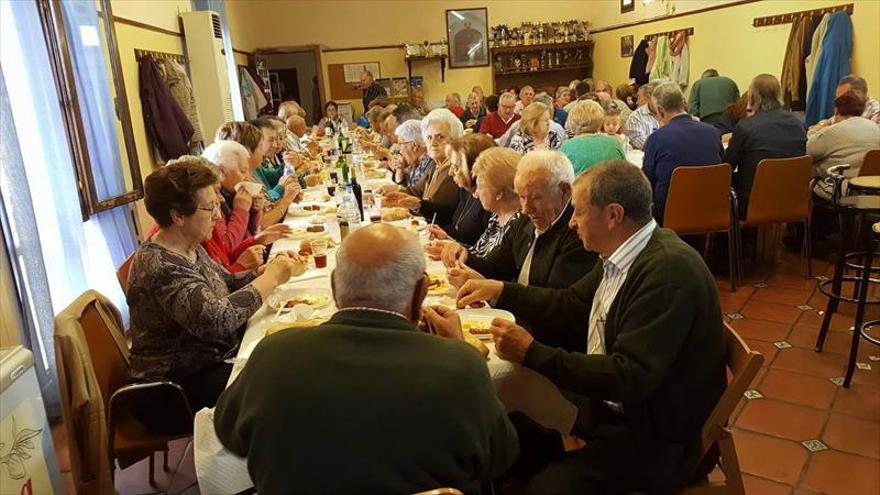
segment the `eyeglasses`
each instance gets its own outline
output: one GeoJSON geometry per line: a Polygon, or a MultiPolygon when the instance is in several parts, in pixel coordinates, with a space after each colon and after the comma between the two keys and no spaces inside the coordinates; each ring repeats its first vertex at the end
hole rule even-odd
{"type": "Polygon", "coordinates": [[[198,210],[207,211],[211,213],[212,215],[219,212],[220,210],[220,203],[215,203],[210,207],[197,207],[196,209],[198,210]]]}

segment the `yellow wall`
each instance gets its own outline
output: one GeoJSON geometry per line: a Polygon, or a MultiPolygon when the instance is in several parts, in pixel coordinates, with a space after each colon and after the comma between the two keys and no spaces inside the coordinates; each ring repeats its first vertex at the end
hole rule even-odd
{"type": "MultiPolygon", "coordinates": [[[[183,37],[161,33],[122,23],[116,21],[115,28],[122,71],[142,179],[146,178],[156,167],[152,149],[146,135],[139,90],[138,67],[134,49],[142,49],[183,55],[183,37]]],[[[171,31],[180,32],[178,17],[179,13],[191,10],[191,2],[187,0],[145,1],[136,0],[112,0],[113,16],[145,23],[171,31]]],[[[154,222],[147,213],[141,200],[134,205],[140,233],[143,234],[154,222]]]]}
{"type": "MultiPolygon", "coordinates": [[[[620,37],[632,34],[637,42],[646,34],[690,27],[695,29],[689,45],[690,61],[690,81],[694,81],[707,68],[716,68],[722,74],[734,79],[743,91],[747,87],[752,77],[760,73],[771,73],[779,77],[791,24],[754,28],[751,21],[756,17],[842,4],[841,0],[773,0],[745,4],[692,15],[594,34],[594,78],[606,79],[614,85],[627,81],[631,58],[621,58],[620,53],[620,37]]],[[[852,18],[854,34],[853,72],[865,77],[874,94],[880,93],[880,57],[876,54],[880,43],[880,3],[876,0],[856,0],[852,18]]],[[[642,2],[636,2],[637,12],[620,15],[618,7],[614,16],[604,16],[605,25],[633,21],[656,13],[639,11],[642,2]]],[[[703,8],[707,2],[688,2],[678,1],[678,12],[682,11],[681,5],[700,4],[703,8]]],[[[610,11],[608,5],[615,6],[619,2],[602,0],[606,13],[610,11]]]]}
{"type": "MultiPolygon", "coordinates": [[[[237,48],[250,51],[259,48],[320,44],[328,48],[394,45],[401,45],[405,42],[439,41],[446,38],[445,10],[451,8],[461,9],[487,7],[488,26],[503,23],[516,26],[523,21],[558,21],[576,18],[587,20],[592,1],[545,0],[539,1],[464,0],[453,3],[435,0],[391,1],[354,1],[350,0],[281,2],[268,0],[229,0],[226,5],[233,42],[237,48]]],[[[491,68],[487,67],[451,69],[447,68],[445,82],[441,82],[439,62],[415,62],[412,75],[423,77],[425,95],[429,103],[441,105],[447,93],[459,92],[464,98],[474,85],[481,85],[487,92],[492,90],[491,68]]],[[[403,50],[398,48],[371,50],[337,51],[323,53],[325,93],[330,98],[327,64],[368,62],[379,61],[381,77],[406,77],[407,71],[403,50]]],[[[356,114],[362,111],[361,100],[340,100],[352,102],[356,114]]]]}

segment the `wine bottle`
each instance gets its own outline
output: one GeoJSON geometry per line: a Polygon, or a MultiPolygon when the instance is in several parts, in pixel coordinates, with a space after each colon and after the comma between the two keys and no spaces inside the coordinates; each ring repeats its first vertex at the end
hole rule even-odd
{"type": "Polygon", "coordinates": [[[363,196],[361,187],[358,183],[356,177],[352,176],[351,181],[351,188],[357,204],[360,218],[363,223],[364,219],[363,196]]]}

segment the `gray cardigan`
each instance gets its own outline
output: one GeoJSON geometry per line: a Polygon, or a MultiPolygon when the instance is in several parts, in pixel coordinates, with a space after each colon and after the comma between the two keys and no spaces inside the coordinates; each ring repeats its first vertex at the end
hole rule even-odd
{"type": "Polygon", "coordinates": [[[861,116],[850,118],[823,128],[810,136],[807,142],[807,154],[813,158],[815,175],[822,177],[827,176],[827,170],[833,165],[848,164],[852,167],[845,172],[846,177],[854,177],[858,175],[861,166],[866,152],[871,149],[880,148],[880,126],[861,116]]]}

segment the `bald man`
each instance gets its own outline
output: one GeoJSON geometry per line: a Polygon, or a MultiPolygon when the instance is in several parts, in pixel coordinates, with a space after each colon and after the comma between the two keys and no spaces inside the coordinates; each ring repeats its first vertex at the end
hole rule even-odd
{"type": "Polygon", "coordinates": [[[416,236],[402,229],[379,223],[350,233],[336,253],[336,267],[332,274],[333,296],[339,311],[327,322],[314,328],[282,331],[267,337],[256,347],[239,377],[220,397],[215,414],[215,428],[222,443],[236,455],[247,457],[249,471],[259,493],[409,493],[449,486],[474,494],[510,467],[518,452],[518,438],[495,394],[483,356],[463,342],[420,332],[416,326],[427,289],[424,254],[416,236]]]}

